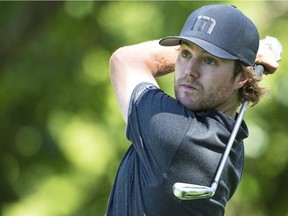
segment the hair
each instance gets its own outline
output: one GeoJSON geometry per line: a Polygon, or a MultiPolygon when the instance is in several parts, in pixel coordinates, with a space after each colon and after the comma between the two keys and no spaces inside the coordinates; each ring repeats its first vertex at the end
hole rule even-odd
{"type": "Polygon", "coordinates": [[[253,74],[253,68],[247,66],[240,61],[238,59],[235,63],[234,75],[234,79],[239,73],[242,73],[248,80],[246,84],[241,88],[239,90],[239,94],[240,102],[242,103],[245,99],[251,102],[253,106],[257,104],[262,96],[267,94],[268,93],[268,89],[259,86],[259,82],[263,79],[260,77],[258,77],[253,74]]]}

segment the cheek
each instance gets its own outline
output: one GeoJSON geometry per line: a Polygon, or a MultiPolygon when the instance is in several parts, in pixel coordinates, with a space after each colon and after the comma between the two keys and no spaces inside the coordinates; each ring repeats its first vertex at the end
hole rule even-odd
{"type": "Polygon", "coordinates": [[[178,63],[176,63],[175,68],[175,76],[176,78],[179,77],[179,76],[182,72],[182,66],[178,63]]]}
{"type": "Polygon", "coordinates": [[[202,82],[203,86],[204,86],[203,93],[205,95],[203,95],[206,99],[204,100],[212,101],[216,102],[217,101],[225,100],[231,96],[233,94],[234,90],[234,83],[231,79],[231,77],[224,77],[220,79],[218,78],[220,77],[211,77],[211,79],[207,80],[207,79],[202,82]]]}
{"type": "Polygon", "coordinates": [[[182,74],[185,72],[185,69],[187,65],[187,62],[180,59],[182,58],[178,56],[178,57],[175,64],[175,74],[181,75],[182,74]]]}
{"type": "Polygon", "coordinates": [[[216,89],[214,89],[215,93],[218,92],[218,95],[223,96],[223,98],[230,97],[233,93],[235,89],[234,88],[234,84],[233,80],[232,80],[228,78],[225,78],[227,79],[218,84],[216,89]]]}
{"type": "Polygon", "coordinates": [[[214,86],[218,86],[218,88],[222,88],[221,87],[224,89],[225,88],[229,89],[234,85],[234,81],[235,81],[232,74],[228,73],[230,74],[219,74],[215,76],[211,77],[210,77],[209,81],[212,87],[214,86]]]}

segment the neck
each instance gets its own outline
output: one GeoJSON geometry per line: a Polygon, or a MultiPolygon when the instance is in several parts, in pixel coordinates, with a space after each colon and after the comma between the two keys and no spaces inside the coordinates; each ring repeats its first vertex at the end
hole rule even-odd
{"type": "Polygon", "coordinates": [[[230,99],[230,102],[228,104],[226,103],[221,106],[217,107],[216,109],[221,112],[225,114],[228,117],[232,119],[235,119],[237,110],[240,104],[239,100],[238,96],[236,99],[235,97],[232,103],[230,99]]]}
{"type": "Polygon", "coordinates": [[[222,111],[226,116],[232,119],[235,119],[236,115],[236,110],[228,110],[224,112],[222,111]]]}

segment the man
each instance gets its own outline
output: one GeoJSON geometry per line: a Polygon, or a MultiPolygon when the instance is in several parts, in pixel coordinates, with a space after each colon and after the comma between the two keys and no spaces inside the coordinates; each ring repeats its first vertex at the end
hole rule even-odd
{"type": "MultiPolygon", "coordinates": [[[[188,18],[179,36],[168,37],[158,41],[153,41],[125,47],[118,49],[112,56],[110,60],[110,73],[113,86],[124,119],[127,123],[126,136],[132,143],[124,157],[119,168],[110,198],[107,210],[107,216],[150,216],[211,215],[215,216],[224,214],[227,201],[232,197],[242,177],[244,154],[243,139],[248,136],[248,131],[245,123],[243,122],[236,138],[220,180],[217,191],[213,197],[209,199],[186,201],[181,200],[174,196],[172,189],[175,182],[183,182],[210,186],[234,125],[237,108],[245,98],[256,104],[264,90],[258,87],[258,79],[253,77],[252,70],[258,49],[259,41],[258,31],[253,23],[235,7],[226,5],[207,5],[193,12],[188,18]],[[175,71],[175,99],[164,93],[157,84],[155,77],[163,75],[175,71]]],[[[257,62],[266,65],[266,73],[273,73],[279,66],[270,50],[264,47],[264,52],[258,55],[257,62]]]]}

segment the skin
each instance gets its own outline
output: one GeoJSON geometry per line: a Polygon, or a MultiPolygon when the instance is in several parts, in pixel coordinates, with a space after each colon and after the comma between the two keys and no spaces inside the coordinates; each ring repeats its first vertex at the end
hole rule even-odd
{"type": "Polygon", "coordinates": [[[255,60],[256,64],[261,64],[265,66],[265,69],[264,74],[269,75],[267,74],[272,74],[277,70],[279,66],[279,62],[278,62],[274,53],[269,45],[260,43],[259,49],[255,60]]]}
{"type": "MultiPolygon", "coordinates": [[[[233,61],[221,59],[211,55],[195,45],[191,44],[182,44],[179,48],[173,47],[164,47],[159,45],[159,41],[155,40],[134,45],[123,47],[116,50],[112,55],[110,59],[110,76],[112,84],[123,118],[127,123],[128,108],[131,95],[134,88],[141,82],[149,82],[158,86],[157,82],[155,78],[175,71],[175,94],[178,100],[185,106],[195,111],[205,109],[214,108],[222,112],[228,116],[234,118],[239,102],[237,92],[246,82],[245,78],[238,76],[232,80],[233,61]]],[[[259,49],[255,64],[260,63],[264,65],[266,74],[273,74],[279,66],[274,55],[269,48],[264,46],[259,49]]]]}
{"type": "Polygon", "coordinates": [[[183,43],[180,47],[175,69],[175,81],[174,86],[176,98],[186,107],[194,111],[206,110],[212,108],[216,109],[233,118],[236,112],[236,110],[239,104],[238,91],[248,80],[240,74],[234,78],[233,75],[235,60],[227,60],[216,57],[208,53],[199,47],[193,44],[183,43]]]}

